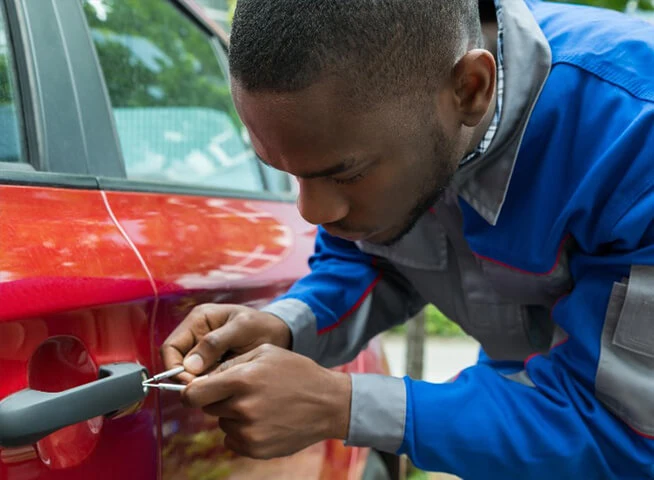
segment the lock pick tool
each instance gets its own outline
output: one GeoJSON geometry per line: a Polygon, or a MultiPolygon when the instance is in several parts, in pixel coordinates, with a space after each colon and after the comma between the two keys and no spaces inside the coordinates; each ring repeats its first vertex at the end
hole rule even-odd
{"type": "Polygon", "coordinates": [[[168,383],[158,383],[161,381],[175,376],[181,373],[185,370],[183,366],[177,367],[156,375],[142,382],[143,388],[156,388],[161,390],[174,391],[182,391],[187,385],[168,383]]]}

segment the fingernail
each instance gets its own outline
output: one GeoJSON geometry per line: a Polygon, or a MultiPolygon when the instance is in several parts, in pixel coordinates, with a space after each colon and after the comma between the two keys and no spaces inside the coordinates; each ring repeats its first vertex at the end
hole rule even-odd
{"type": "Polygon", "coordinates": [[[203,368],[203,361],[202,357],[198,354],[193,354],[184,360],[184,365],[185,369],[191,372],[201,372],[203,368]]]}

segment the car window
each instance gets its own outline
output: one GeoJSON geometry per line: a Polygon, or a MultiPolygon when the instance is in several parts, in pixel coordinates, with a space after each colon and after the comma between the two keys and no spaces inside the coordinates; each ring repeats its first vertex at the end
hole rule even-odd
{"type": "Polygon", "coordinates": [[[230,0],[197,0],[197,3],[203,7],[206,13],[212,20],[218,24],[229,34],[231,31],[231,21],[234,9],[236,5],[236,1],[230,0]]]}
{"type": "Polygon", "coordinates": [[[18,116],[19,109],[17,96],[14,87],[14,66],[11,56],[11,51],[5,18],[0,4],[0,133],[0,162],[17,162],[24,161],[22,150],[20,128],[20,124],[18,116]]]}
{"type": "Polygon", "coordinates": [[[162,0],[85,0],[84,7],[112,105],[115,122],[129,179],[256,191],[263,190],[263,181],[256,156],[250,145],[246,130],[239,120],[231,100],[228,79],[220,62],[214,40],[173,4],[162,0]]]}

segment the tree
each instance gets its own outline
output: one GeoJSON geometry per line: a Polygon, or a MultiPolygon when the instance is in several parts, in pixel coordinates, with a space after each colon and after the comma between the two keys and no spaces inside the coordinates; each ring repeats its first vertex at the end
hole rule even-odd
{"type": "Polygon", "coordinates": [[[628,7],[643,10],[654,10],[654,2],[651,0],[566,0],[565,2],[562,0],[551,0],[563,3],[575,3],[611,9],[621,11],[625,11],[628,7]]]}
{"type": "Polygon", "coordinates": [[[133,0],[97,0],[84,2],[84,7],[113,107],[200,107],[213,108],[227,113],[238,123],[237,116],[231,99],[228,79],[219,62],[208,36],[168,2],[133,0]]]}

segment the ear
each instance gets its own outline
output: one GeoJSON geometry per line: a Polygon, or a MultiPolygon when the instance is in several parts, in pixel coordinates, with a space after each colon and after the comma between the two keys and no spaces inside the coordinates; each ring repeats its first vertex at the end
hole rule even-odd
{"type": "Polygon", "coordinates": [[[496,79],[496,64],[493,56],[489,51],[481,49],[474,49],[469,51],[458,61],[453,70],[453,82],[456,106],[463,124],[469,127],[475,127],[481,122],[494,99],[496,79]]]}

